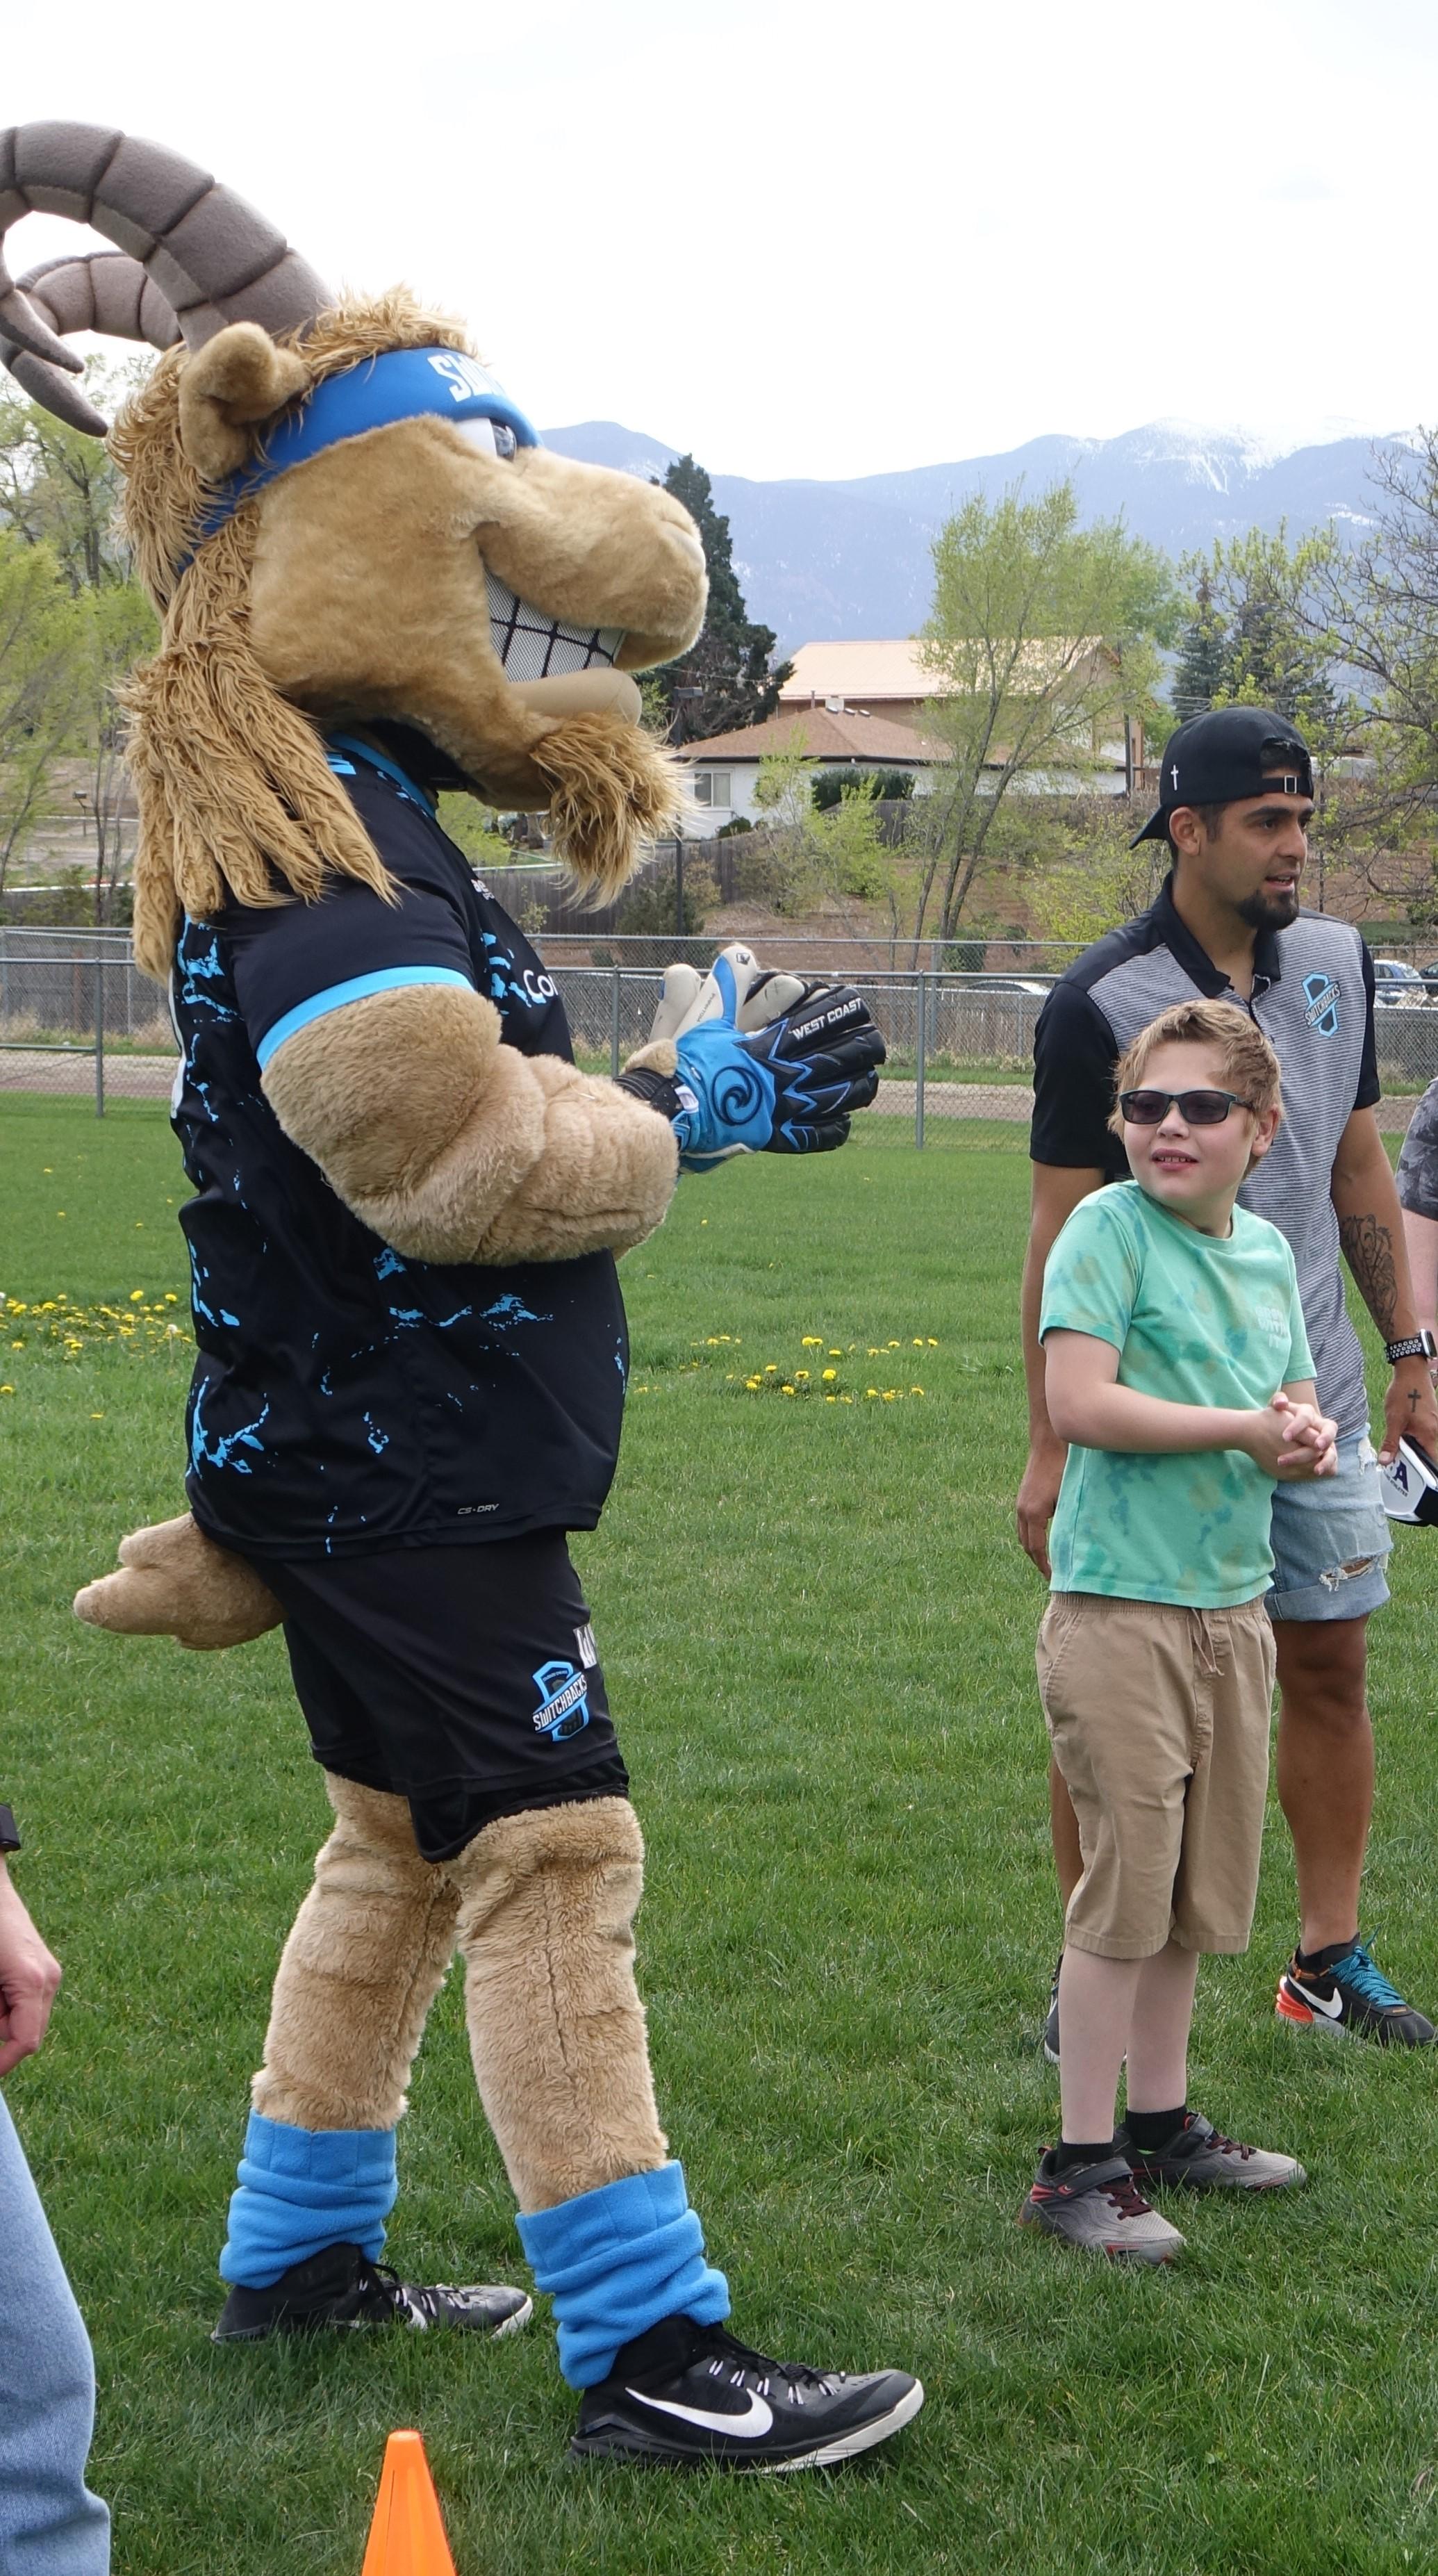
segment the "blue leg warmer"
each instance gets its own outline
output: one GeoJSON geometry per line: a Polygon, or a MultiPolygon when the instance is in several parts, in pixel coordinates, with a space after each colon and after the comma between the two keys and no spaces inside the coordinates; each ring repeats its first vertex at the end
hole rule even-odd
{"type": "Polygon", "coordinates": [[[730,2313],[727,2280],[706,2262],[699,2218],[689,2207],[682,2166],[672,2160],[656,2170],[627,2177],[517,2220],[520,2236],[539,2287],[552,2297],[558,2324],[559,2361],[565,2379],[578,2389],[595,2385],[610,2373],[618,2348],[670,2315],[685,2314],[702,2324],[718,2323],[730,2313]]]}
{"type": "Polygon", "coordinates": [[[372,2260],[378,2260],[385,2242],[385,2221],[397,2197],[396,2146],[394,2130],[312,2131],[276,2123],[252,2111],[229,2213],[229,2233],[218,2267],[226,2283],[258,2289],[271,2286],[287,2270],[336,2243],[355,2243],[372,2260]]]}

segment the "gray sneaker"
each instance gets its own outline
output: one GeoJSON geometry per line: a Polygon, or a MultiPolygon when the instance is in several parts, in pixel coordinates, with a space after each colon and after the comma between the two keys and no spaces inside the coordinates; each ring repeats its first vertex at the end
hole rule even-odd
{"type": "Polygon", "coordinates": [[[1035,2180],[1019,2213],[1018,2224],[1041,2228],[1081,2248],[1115,2258],[1159,2264],[1170,2260],[1184,2247],[1184,2236],[1142,2197],[1125,2157],[1117,2153],[1088,2165],[1055,2172],[1054,2150],[1043,2152],[1035,2180]]]}
{"type": "Polygon", "coordinates": [[[1124,2156],[1135,2180],[1145,2187],[1179,2187],[1198,2190],[1231,2188],[1259,2190],[1301,2186],[1308,2180],[1304,2167],[1293,2157],[1251,2147],[1227,2137],[1200,2115],[1190,2113],[1176,2132],[1157,2149],[1140,2150],[1121,2125],[1114,2140],[1115,2150],[1124,2156]]]}
{"type": "Polygon", "coordinates": [[[1060,2061],[1059,2002],[1059,1984],[1063,1955],[1061,1950],[1053,1971],[1048,2004],[1042,2035],[1042,2054],[1049,2064],[1057,2066],[1060,2061]]]}

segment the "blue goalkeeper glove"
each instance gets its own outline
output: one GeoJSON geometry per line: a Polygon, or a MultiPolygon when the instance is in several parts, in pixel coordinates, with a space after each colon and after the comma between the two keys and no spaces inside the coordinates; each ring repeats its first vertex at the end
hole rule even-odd
{"type": "Polygon", "coordinates": [[[672,1077],[632,1064],[618,1080],[670,1120],[680,1144],[682,1169],[702,1172],[740,1153],[763,1151],[792,1153],[831,1150],[846,1141],[851,1112],[873,1100],[886,1047],[860,995],[853,989],[760,970],[752,952],[737,944],[722,954],[703,982],[691,967],[670,968],[652,1036],[673,1042],[677,1064],[672,1077]]]}
{"type": "MultiPolygon", "coordinates": [[[[886,1048],[861,996],[851,988],[817,985],[805,992],[798,1005],[756,1029],[739,1031],[733,1022],[733,998],[726,997],[725,1014],[684,1032],[675,1043],[681,1103],[674,1124],[684,1170],[707,1170],[739,1153],[763,1151],[790,1153],[832,1150],[847,1140],[851,1113],[873,1101],[886,1048]]],[[[726,962],[721,958],[714,969],[721,986],[726,962]]]]}

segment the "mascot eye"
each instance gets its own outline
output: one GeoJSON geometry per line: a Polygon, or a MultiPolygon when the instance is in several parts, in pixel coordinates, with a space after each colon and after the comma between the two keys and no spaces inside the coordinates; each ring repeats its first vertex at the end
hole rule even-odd
{"type": "Polygon", "coordinates": [[[472,417],[456,423],[462,437],[480,453],[505,459],[512,458],[517,450],[514,432],[507,424],[480,417],[472,417]]]}

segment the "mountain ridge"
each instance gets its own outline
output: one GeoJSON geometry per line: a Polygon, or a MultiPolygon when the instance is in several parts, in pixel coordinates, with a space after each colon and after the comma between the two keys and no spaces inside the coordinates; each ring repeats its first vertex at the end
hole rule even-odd
{"type": "MultiPolygon", "coordinates": [[[[1082,524],[1122,514],[1129,529],[1176,558],[1256,526],[1271,534],[1285,521],[1292,538],[1329,522],[1350,534],[1373,524],[1374,499],[1370,478],[1374,447],[1394,443],[1405,433],[1376,437],[1349,429],[1323,441],[1293,444],[1264,440],[1245,430],[1158,419],[1104,441],[1050,432],[1001,453],[847,479],[752,478],[712,473],[715,504],[730,520],[736,566],[751,616],[773,627],[784,651],[808,640],[910,634],[928,614],[931,543],[941,523],[976,491],[991,501],[1016,482],[1036,491],[1065,474],[1073,478],[1082,524]]],[[[650,435],[612,422],[587,422],[545,431],[545,441],[559,453],[647,477],[659,477],[681,451],[650,435]]]]}

